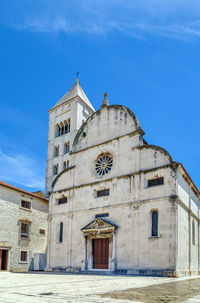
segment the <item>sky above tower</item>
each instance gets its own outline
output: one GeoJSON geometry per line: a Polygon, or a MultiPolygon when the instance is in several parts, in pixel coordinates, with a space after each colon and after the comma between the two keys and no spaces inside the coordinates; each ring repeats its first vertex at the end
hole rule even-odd
{"type": "Polygon", "coordinates": [[[48,130],[48,110],[75,84],[77,70],[81,86],[96,110],[100,108],[106,91],[110,104],[121,104],[130,108],[138,118],[143,129],[148,143],[158,145],[168,150],[175,161],[181,162],[187,170],[196,185],[200,188],[199,162],[200,154],[199,126],[200,92],[199,86],[200,72],[200,2],[195,0],[122,0],[39,0],[0,0],[0,64],[1,68],[0,81],[0,180],[30,191],[44,189],[48,130]]]}

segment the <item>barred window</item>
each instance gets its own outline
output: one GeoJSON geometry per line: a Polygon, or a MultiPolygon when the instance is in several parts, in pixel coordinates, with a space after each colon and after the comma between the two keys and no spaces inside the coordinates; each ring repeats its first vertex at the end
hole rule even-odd
{"type": "Polygon", "coordinates": [[[61,197],[63,198],[59,198],[58,201],[58,205],[61,204],[67,203],[67,197],[61,197]]]}
{"type": "Polygon", "coordinates": [[[28,260],[28,252],[26,251],[21,251],[20,254],[20,262],[27,262],[28,260]]]}
{"type": "Polygon", "coordinates": [[[151,220],[152,219],[151,236],[153,237],[157,237],[158,235],[158,211],[154,210],[156,211],[153,211],[151,215],[152,216],[151,220]]]}
{"type": "Polygon", "coordinates": [[[158,178],[156,178],[154,179],[148,180],[148,187],[150,187],[164,184],[164,178],[162,177],[158,178]]]}
{"type": "Polygon", "coordinates": [[[29,224],[27,223],[21,222],[21,238],[28,239],[29,235],[29,224]]]}
{"type": "Polygon", "coordinates": [[[97,197],[108,196],[109,194],[109,189],[103,189],[105,190],[101,190],[97,191],[97,197]]]}

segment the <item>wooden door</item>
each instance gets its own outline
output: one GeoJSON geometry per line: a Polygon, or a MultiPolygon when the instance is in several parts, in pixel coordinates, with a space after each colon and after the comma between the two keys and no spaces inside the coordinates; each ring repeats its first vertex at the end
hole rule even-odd
{"type": "Polygon", "coordinates": [[[109,257],[109,238],[102,238],[98,239],[94,239],[93,242],[93,268],[100,269],[108,269],[109,257]]]}
{"type": "Polygon", "coordinates": [[[2,258],[1,265],[2,263],[1,269],[3,270],[7,270],[8,256],[8,250],[2,250],[2,258]]]}
{"type": "Polygon", "coordinates": [[[0,269],[1,271],[2,258],[2,250],[0,250],[0,269]]]}

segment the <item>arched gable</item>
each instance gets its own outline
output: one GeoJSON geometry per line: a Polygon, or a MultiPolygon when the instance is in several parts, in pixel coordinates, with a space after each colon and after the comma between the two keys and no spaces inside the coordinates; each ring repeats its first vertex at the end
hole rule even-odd
{"type": "Polygon", "coordinates": [[[148,145],[142,145],[134,148],[140,150],[140,169],[142,170],[154,168],[172,164],[173,162],[173,160],[170,154],[163,148],[159,146],[154,145],[150,145],[146,144],[148,145]]]}
{"type": "Polygon", "coordinates": [[[110,105],[112,106],[107,106],[99,110],[89,117],[86,122],[82,125],[77,134],[74,140],[72,150],[74,152],[108,141],[141,129],[138,120],[131,110],[124,106],[118,105],[110,105]]]}

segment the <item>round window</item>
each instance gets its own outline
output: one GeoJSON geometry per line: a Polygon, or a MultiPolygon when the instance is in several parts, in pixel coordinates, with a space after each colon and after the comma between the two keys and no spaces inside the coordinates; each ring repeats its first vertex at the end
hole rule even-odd
{"type": "Polygon", "coordinates": [[[107,174],[111,169],[113,165],[113,159],[111,155],[112,154],[106,153],[102,153],[97,159],[96,161],[95,168],[96,173],[100,176],[103,176],[107,174]]]}

